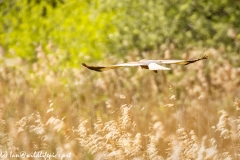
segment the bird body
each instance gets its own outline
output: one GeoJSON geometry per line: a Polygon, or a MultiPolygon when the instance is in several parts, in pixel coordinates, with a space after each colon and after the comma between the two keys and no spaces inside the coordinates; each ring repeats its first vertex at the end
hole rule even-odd
{"type": "Polygon", "coordinates": [[[136,62],[131,62],[118,64],[114,65],[106,66],[89,66],[84,63],[82,63],[83,66],[91,70],[97,71],[100,72],[112,69],[123,67],[134,67],[139,66],[144,69],[148,69],[153,71],[156,72],[158,71],[156,70],[170,70],[172,69],[162,66],[162,64],[174,64],[187,65],[191,63],[197,62],[197,61],[205,59],[208,59],[208,55],[207,57],[206,55],[202,57],[197,59],[189,60],[148,60],[144,59],[136,62]]]}

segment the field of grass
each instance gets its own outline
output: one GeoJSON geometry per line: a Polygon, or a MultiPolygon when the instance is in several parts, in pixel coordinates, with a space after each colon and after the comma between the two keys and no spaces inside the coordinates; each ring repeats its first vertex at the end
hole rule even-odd
{"type": "MultiPolygon", "coordinates": [[[[66,159],[124,159],[149,159],[153,160],[164,159],[172,160],[181,159],[214,159],[235,160],[240,159],[240,71],[239,65],[240,57],[235,53],[226,53],[225,48],[190,49],[182,53],[180,58],[185,59],[197,58],[203,55],[208,55],[209,59],[185,66],[171,65],[172,70],[155,73],[139,68],[127,68],[108,71],[101,73],[94,72],[82,67],[76,68],[59,67],[64,60],[63,51],[50,44],[44,48],[38,45],[35,52],[37,58],[34,63],[29,63],[25,60],[17,57],[11,58],[4,57],[4,50],[1,50],[0,83],[0,151],[5,151],[17,154],[23,151],[30,154],[37,150],[49,153],[70,154],[66,159]]],[[[172,54],[176,51],[174,46],[166,46],[162,45],[158,50],[144,53],[131,52],[123,61],[113,56],[99,62],[95,64],[110,64],[138,60],[143,58],[154,59],[175,59],[172,54]],[[163,53],[164,57],[159,57],[159,53],[163,53]]]]}

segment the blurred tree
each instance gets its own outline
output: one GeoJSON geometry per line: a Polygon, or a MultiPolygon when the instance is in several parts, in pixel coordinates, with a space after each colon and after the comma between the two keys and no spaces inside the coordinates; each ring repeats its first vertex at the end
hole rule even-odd
{"type": "Polygon", "coordinates": [[[137,48],[140,50],[151,50],[163,43],[173,43],[180,48],[184,48],[188,45],[205,47],[208,46],[218,47],[220,45],[228,46],[233,50],[239,50],[240,46],[235,43],[236,39],[239,43],[239,35],[237,39],[227,36],[228,30],[232,28],[236,33],[240,32],[240,18],[236,18],[240,16],[240,1],[238,2],[232,0],[228,1],[223,1],[219,0],[209,1],[183,0],[185,1],[171,0],[167,1],[143,0],[137,1],[124,0],[120,1],[114,1],[113,9],[117,7],[119,11],[114,22],[118,29],[119,33],[115,40],[123,43],[116,44],[128,44],[126,45],[118,45],[118,50],[128,50],[133,48],[137,48]]]}
{"type": "Polygon", "coordinates": [[[90,57],[95,58],[99,58],[107,51],[106,46],[108,39],[108,35],[115,31],[110,22],[113,15],[110,13],[101,12],[99,8],[102,4],[97,0],[87,1],[72,1],[64,2],[60,0],[52,0],[48,1],[42,0],[19,0],[13,1],[4,1],[0,3],[1,15],[0,19],[2,23],[0,26],[1,38],[0,42],[8,52],[12,57],[17,55],[31,60],[36,58],[33,50],[40,44],[44,46],[51,41],[66,54],[66,60],[69,65],[79,65],[79,61],[83,58],[90,57]]]}
{"type": "Polygon", "coordinates": [[[29,59],[35,59],[34,50],[39,43],[44,46],[51,41],[65,53],[66,59],[71,65],[78,65],[81,59],[98,59],[109,54],[124,55],[130,50],[136,49],[140,51],[149,51],[157,48],[162,44],[175,44],[179,49],[183,49],[189,46],[212,47],[224,46],[229,50],[240,51],[240,26],[240,1],[228,0],[201,1],[193,0],[182,0],[184,1],[172,0],[167,1],[159,0],[137,0],[139,1],[124,0],[120,1],[116,0],[74,0],[70,1],[56,0],[2,0],[0,3],[0,44],[4,47],[8,54],[13,56],[17,55],[29,59]]]}

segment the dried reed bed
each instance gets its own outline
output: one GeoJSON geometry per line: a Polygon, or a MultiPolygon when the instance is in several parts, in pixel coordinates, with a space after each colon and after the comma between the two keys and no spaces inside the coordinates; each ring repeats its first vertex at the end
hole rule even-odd
{"type": "MultiPolygon", "coordinates": [[[[29,153],[40,150],[52,153],[71,153],[71,159],[166,159],[239,159],[240,153],[240,78],[239,57],[233,53],[225,54],[225,49],[189,49],[186,53],[182,53],[180,58],[195,58],[207,53],[211,58],[207,61],[201,61],[193,65],[183,66],[170,66],[174,69],[169,72],[160,72],[156,74],[145,70],[128,68],[99,73],[80,68],[73,68],[61,67],[67,60],[66,53],[49,44],[44,49],[40,46],[35,49],[37,60],[31,64],[20,58],[8,58],[1,55],[0,78],[0,121],[1,125],[0,136],[0,150],[16,153],[23,151],[29,153]]],[[[148,53],[143,53],[131,52],[123,61],[130,61],[142,58],[159,58],[159,51],[164,58],[172,58],[172,53],[176,51],[174,46],[163,46],[159,50],[148,53]]],[[[100,63],[119,62],[116,57],[110,57],[100,63]]]]}

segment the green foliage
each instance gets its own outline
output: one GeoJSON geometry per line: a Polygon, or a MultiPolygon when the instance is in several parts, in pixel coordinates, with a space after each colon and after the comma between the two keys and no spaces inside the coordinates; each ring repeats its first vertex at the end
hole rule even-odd
{"type": "Polygon", "coordinates": [[[240,30],[239,26],[240,22],[240,2],[231,0],[227,1],[213,0],[215,1],[198,1],[186,0],[182,1],[174,0],[164,1],[150,0],[141,0],[137,1],[125,0],[120,1],[116,0],[110,0],[106,1],[100,0],[74,0],[70,1],[56,0],[2,0],[0,3],[0,19],[1,23],[0,28],[0,43],[6,50],[9,55],[16,56],[20,56],[30,60],[37,59],[34,50],[40,43],[44,48],[48,45],[50,41],[56,46],[64,51],[67,64],[72,65],[77,65],[84,59],[99,59],[109,54],[124,55],[130,50],[149,51],[157,48],[162,44],[174,44],[179,48],[183,49],[190,46],[211,47],[216,47],[223,46],[229,50],[236,51],[240,49],[239,41],[240,37],[240,30]]]}
{"type": "Polygon", "coordinates": [[[121,12],[118,13],[115,23],[118,28],[119,33],[116,39],[120,42],[124,42],[125,46],[119,46],[119,48],[127,50],[134,48],[137,48],[141,50],[151,50],[157,47],[163,43],[173,43],[180,48],[184,48],[188,45],[206,47],[206,46],[217,47],[222,45],[228,46],[234,50],[239,50],[239,45],[236,45],[235,41],[239,41],[239,34],[237,38],[234,34],[232,37],[227,36],[228,31],[232,28],[236,33],[240,32],[239,26],[240,22],[239,15],[240,17],[240,2],[232,1],[221,1],[217,0],[213,1],[196,1],[188,0],[180,1],[176,0],[164,1],[146,0],[136,1],[125,0],[121,1],[116,1],[113,6],[120,8],[121,12]]]}
{"type": "Polygon", "coordinates": [[[51,41],[60,48],[66,51],[66,60],[70,60],[71,65],[79,63],[79,60],[87,56],[95,58],[99,58],[102,56],[102,52],[106,51],[106,42],[108,39],[107,35],[115,30],[110,23],[112,15],[109,13],[102,12],[98,9],[100,6],[99,1],[71,1],[66,2],[50,1],[35,1],[20,0],[16,1],[5,1],[1,3],[1,20],[3,23],[1,26],[1,39],[0,43],[9,51],[12,51],[14,54],[31,60],[37,58],[33,51],[39,44],[46,46],[51,41]]]}

